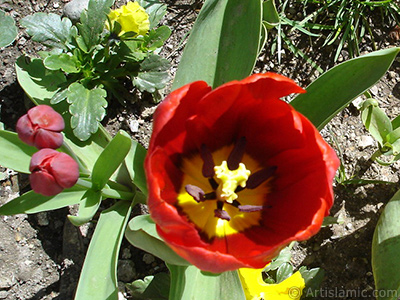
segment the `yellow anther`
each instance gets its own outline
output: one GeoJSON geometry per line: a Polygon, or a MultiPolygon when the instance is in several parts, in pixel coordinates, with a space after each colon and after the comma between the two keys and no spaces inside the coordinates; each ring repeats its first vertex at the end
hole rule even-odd
{"type": "Polygon", "coordinates": [[[235,192],[236,188],[240,185],[243,189],[246,185],[246,182],[251,172],[247,170],[244,164],[240,163],[238,168],[235,170],[229,170],[228,166],[226,161],[223,161],[220,166],[214,166],[215,175],[219,184],[217,191],[217,195],[218,199],[231,203],[239,197],[235,192]]]}

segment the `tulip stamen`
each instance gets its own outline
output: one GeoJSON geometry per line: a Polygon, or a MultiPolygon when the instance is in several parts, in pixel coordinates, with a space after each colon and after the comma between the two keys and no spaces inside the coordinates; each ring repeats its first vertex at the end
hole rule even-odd
{"type": "Polygon", "coordinates": [[[202,173],[205,178],[212,178],[214,175],[214,166],[215,166],[212,154],[205,144],[202,144],[200,150],[200,155],[203,161],[202,173]]]}
{"type": "Polygon", "coordinates": [[[228,213],[227,211],[220,209],[215,209],[214,212],[215,217],[216,217],[223,220],[230,221],[231,219],[231,218],[228,213]]]}
{"type": "Polygon", "coordinates": [[[246,143],[246,139],[245,137],[241,137],[236,143],[227,160],[227,163],[229,170],[233,171],[239,168],[239,165],[242,160],[243,156],[245,152],[246,143]]]}
{"type": "Polygon", "coordinates": [[[238,208],[240,212],[255,212],[263,210],[266,208],[271,208],[271,206],[263,205],[239,205],[238,208]]]}
{"type": "Polygon", "coordinates": [[[266,181],[272,177],[277,169],[277,168],[278,167],[274,166],[272,167],[266,168],[256,172],[250,175],[246,183],[246,188],[250,189],[254,189],[258,187],[258,186],[266,181]]]}
{"type": "Polygon", "coordinates": [[[189,184],[185,186],[185,189],[188,194],[193,197],[194,200],[199,203],[200,202],[204,200],[205,194],[205,193],[201,188],[194,185],[189,184]]]}

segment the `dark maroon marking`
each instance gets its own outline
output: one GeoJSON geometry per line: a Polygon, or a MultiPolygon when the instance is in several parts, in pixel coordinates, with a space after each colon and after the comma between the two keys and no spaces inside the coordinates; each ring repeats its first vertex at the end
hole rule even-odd
{"type": "Polygon", "coordinates": [[[231,218],[228,213],[224,210],[220,209],[215,209],[214,212],[215,217],[217,217],[221,219],[229,221],[231,218]]]}
{"type": "Polygon", "coordinates": [[[250,189],[254,189],[267,180],[271,177],[272,177],[275,172],[277,169],[276,165],[272,167],[266,168],[256,172],[250,175],[246,183],[246,188],[250,189]]]}
{"type": "Polygon", "coordinates": [[[205,192],[200,188],[194,185],[189,184],[185,186],[185,189],[188,194],[193,197],[193,198],[196,202],[200,202],[204,200],[205,192]]]}
{"type": "Polygon", "coordinates": [[[245,152],[246,143],[246,139],[245,137],[241,137],[235,144],[235,145],[228,158],[227,163],[228,168],[232,171],[238,169],[239,165],[239,164],[242,160],[243,156],[245,152]]]}
{"type": "Polygon", "coordinates": [[[212,154],[209,150],[205,144],[202,144],[200,150],[200,154],[203,161],[202,173],[204,177],[209,178],[213,177],[214,175],[214,167],[215,165],[213,159],[212,154]]]}
{"type": "Polygon", "coordinates": [[[216,200],[217,196],[215,191],[208,193],[204,195],[204,200],[216,200]]]}

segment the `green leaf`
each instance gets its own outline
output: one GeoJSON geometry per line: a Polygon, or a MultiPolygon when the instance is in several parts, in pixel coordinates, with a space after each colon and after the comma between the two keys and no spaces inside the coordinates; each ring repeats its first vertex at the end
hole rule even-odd
{"type": "Polygon", "coordinates": [[[137,142],[131,139],[131,147],[129,152],[125,160],[127,169],[129,173],[133,183],[141,190],[143,194],[147,195],[148,194],[146,178],[144,170],[144,161],[146,154],[146,149],[137,142]]]}
{"type": "Polygon", "coordinates": [[[266,272],[277,269],[283,264],[290,262],[291,257],[291,253],[289,247],[286,247],[282,249],[278,256],[271,261],[271,263],[266,266],[264,270],[266,272]]]}
{"type": "Polygon", "coordinates": [[[22,56],[17,59],[16,66],[16,73],[18,82],[30,99],[36,104],[49,104],[51,99],[58,89],[60,85],[66,82],[65,75],[60,71],[52,71],[45,68],[41,59],[34,59],[30,60],[27,56],[22,56]]]}
{"type": "Polygon", "coordinates": [[[135,86],[141,91],[145,91],[153,93],[157,90],[165,87],[169,80],[169,76],[168,72],[170,65],[169,61],[157,55],[149,55],[140,65],[140,70],[137,76],[133,77],[132,81],[135,86]]]}
{"type": "Polygon", "coordinates": [[[13,18],[5,13],[4,11],[0,10],[0,48],[5,47],[11,44],[15,39],[18,33],[18,30],[16,26],[15,27],[15,22],[13,18]]]}
{"type": "Polygon", "coordinates": [[[72,205],[79,203],[80,200],[86,191],[86,190],[76,186],[65,190],[61,193],[54,196],[44,196],[36,193],[32,191],[26,193],[17,198],[16,198],[0,207],[0,215],[9,215],[25,213],[25,214],[29,214],[53,210],[72,205]]]}
{"type": "Polygon", "coordinates": [[[367,99],[363,104],[361,110],[361,118],[364,125],[374,138],[378,141],[381,146],[387,142],[386,136],[392,131],[392,125],[391,121],[382,109],[379,108],[377,100],[373,99],[367,99]]]}
{"type": "Polygon", "coordinates": [[[166,13],[167,11],[167,5],[154,0],[146,1],[148,0],[137,0],[137,1],[141,7],[142,6],[146,11],[149,16],[150,25],[150,29],[155,27],[161,20],[166,13]]]}
{"type": "Polygon", "coordinates": [[[71,126],[76,137],[82,141],[86,140],[94,133],[98,130],[99,122],[105,117],[105,107],[107,107],[106,92],[103,88],[96,88],[89,90],[81,84],[76,82],[69,86],[68,91],[67,101],[71,104],[69,109],[72,116],[71,121],[71,126]]]}
{"type": "Polygon", "coordinates": [[[171,29],[167,26],[161,26],[155,30],[150,31],[148,35],[148,36],[145,37],[146,43],[146,48],[147,48],[151,51],[155,50],[163,46],[164,42],[168,39],[171,34],[171,29]]]}
{"type": "Polygon", "coordinates": [[[93,189],[99,191],[104,187],[112,175],[118,168],[124,160],[131,148],[131,139],[128,134],[120,130],[115,136],[106,147],[102,152],[98,158],[93,168],[92,175],[92,179],[93,189]]]}
{"type": "Polygon", "coordinates": [[[258,52],[262,27],[262,0],[206,0],[194,25],[186,46],[183,52],[181,59],[172,88],[176,89],[188,83],[199,80],[203,80],[214,88],[229,81],[242,79],[251,74],[258,56],[258,52]]]}
{"type": "Polygon", "coordinates": [[[113,4],[115,0],[89,0],[88,9],[83,11],[80,18],[80,23],[77,24],[80,33],[87,50],[88,51],[100,43],[100,36],[104,29],[107,18],[110,8],[113,4]]]}
{"type": "Polygon", "coordinates": [[[206,274],[194,266],[178,266],[167,264],[171,274],[171,283],[169,299],[180,299],[203,300],[217,299],[220,300],[246,300],[240,280],[237,271],[229,271],[218,275],[212,274],[206,274]]]}
{"type": "Polygon", "coordinates": [[[134,299],[143,300],[149,300],[147,299],[156,300],[168,300],[169,291],[170,285],[170,276],[166,273],[159,273],[152,276],[146,276],[143,280],[139,279],[130,284],[126,284],[126,287],[131,291],[131,295],[134,299]]]}
{"type": "Polygon", "coordinates": [[[74,56],[64,53],[62,53],[58,55],[51,55],[45,58],[44,61],[44,65],[47,69],[54,70],[60,70],[60,69],[67,73],[78,73],[80,70],[80,63],[78,59],[74,56]]]}
{"type": "Polygon", "coordinates": [[[131,203],[128,201],[119,201],[110,208],[102,212],[91,240],[89,246],[79,280],[74,300],[91,299],[118,300],[118,291],[116,271],[118,259],[118,255],[125,227],[131,211],[131,203]]]}
{"type": "Polygon", "coordinates": [[[80,226],[90,221],[96,213],[100,205],[102,198],[101,191],[97,191],[90,189],[86,191],[79,203],[79,208],[77,216],[68,215],[68,218],[72,224],[76,226],[80,226]]]}
{"type": "Polygon", "coordinates": [[[366,55],[355,58],[338,65],[328,71],[322,75],[307,87],[307,93],[299,95],[291,102],[292,106],[307,117],[318,129],[322,129],[334,116],[351,102],[355,98],[372,86],[383,76],[390,66],[400,50],[400,48],[394,47],[386,49],[372,52],[366,55]]]}
{"type": "Polygon", "coordinates": [[[279,283],[283,281],[293,275],[293,266],[288,262],[284,262],[286,263],[281,264],[277,270],[276,277],[276,282],[279,283]]]}
{"type": "Polygon", "coordinates": [[[48,46],[57,48],[66,49],[66,45],[71,39],[75,32],[72,28],[72,22],[67,18],[62,18],[58,15],[51,13],[50,14],[39,12],[32,15],[29,15],[21,20],[20,23],[26,29],[27,33],[31,36],[33,40],[41,43],[48,46]]]}
{"type": "Polygon", "coordinates": [[[121,41],[120,46],[117,50],[118,55],[122,61],[126,61],[136,63],[143,60],[148,54],[142,51],[139,46],[140,46],[140,42],[132,40],[128,40],[126,41],[121,41]]]}
{"type": "Polygon", "coordinates": [[[2,130],[0,130],[0,153],[1,151],[0,160],[0,165],[7,168],[12,169],[18,172],[25,173],[30,173],[29,168],[31,157],[34,153],[38,151],[35,147],[26,144],[19,139],[17,134],[13,132],[2,130]]]}
{"type": "MultiPolygon", "coordinates": [[[[176,254],[172,249],[167,246],[157,233],[154,221],[150,217],[149,215],[139,215],[141,216],[134,217],[129,223],[126,231],[125,236],[130,243],[136,247],[143,250],[148,252],[160,258],[166,262],[171,264],[185,266],[190,265],[187,261],[176,254]]],[[[179,298],[173,298],[176,299],[181,299],[179,298]]]]}
{"type": "Polygon", "coordinates": [[[375,282],[375,286],[378,292],[377,297],[378,300],[396,300],[400,294],[400,278],[398,275],[398,271],[400,268],[400,258],[399,254],[400,248],[400,229],[398,221],[400,218],[400,191],[398,191],[387,204],[380,217],[375,230],[372,243],[372,266],[375,282]],[[392,291],[396,293],[379,293],[379,291],[392,291]]]}
{"type": "Polygon", "coordinates": [[[315,299],[320,291],[321,291],[320,287],[322,282],[324,278],[324,270],[319,268],[315,268],[308,270],[305,266],[301,266],[299,270],[305,282],[305,288],[303,291],[303,297],[305,297],[305,299],[315,299]]]}
{"type": "Polygon", "coordinates": [[[263,4],[263,20],[265,25],[267,29],[271,29],[279,24],[280,20],[279,14],[278,13],[276,9],[275,2],[274,0],[265,0],[263,4]]]}

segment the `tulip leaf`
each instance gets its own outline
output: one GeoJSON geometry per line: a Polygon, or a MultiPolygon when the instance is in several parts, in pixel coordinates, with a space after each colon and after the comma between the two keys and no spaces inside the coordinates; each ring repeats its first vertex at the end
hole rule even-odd
{"type": "Polygon", "coordinates": [[[363,104],[361,110],[361,118],[363,123],[366,128],[371,134],[379,143],[382,146],[387,140],[386,138],[389,133],[392,132],[392,125],[391,121],[382,109],[379,108],[377,100],[373,99],[367,99],[363,104]]]}
{"type": "Polygon", "coordinates": [[[274,0],[265,0],[263,4],[263,20],[265,25],[267,29],[270,29],[278,25],[280,21],[280,18],[278,13],[276,9],[275,2],[274,0]]]}
{"type": "Polygon", "coordinates": [[[400,294],[400,278],[398,275],[398,271],[400,268],[400,258],[399,254],[400,250],[400,229],[398,221],[400,218],[400,191],[398,191],[387,204],[382,213],[378,221],[374,234],[372,244],[372,267],[377,291],[392,291],[395,293],[377,293],[377,300],[396,300],[400,294]]]}
{"type": "Polygon", "coordinates": [[[146,276],[143,280],[139,279],[130,284],[126,284],[126,287],[131,291],[131,295],[134,299],[143,300],[149,300],[147,299],[156,300],[168,300],[170,281],[170,276],[166,273],[158,273],[153,276],[146,276]]]}
{"type": "Polygon", "coordinates": [[[131,140],[128,134],[120,130],[115,136],[109,143],[102,152],[98,158],[93,168],[92,175],[92,179],[93,189],[98,191],[102,189],[108,181],[112,175],[118,168],[124,160],[131,148],[131,140]]]}
{"type": "Polygon", "coordinates": [[[143,194],[148,195],[146,177],[144,171],[144,160],[147,152],[144,147],[137,142],[131,139],[131,147],[129,152],[125,160],[128,171],[133,183],[141,190],[143,194]]]}
{"type": "MultiPolygon", "coordinates": [[[[134,217],[129,223],[126,231],[125,236],[130,243],[134,246],[138,248],[148,252],[160,258],[166,262],[171,264],[185,266],[190,265],[190,263],[176,254],[171,248],[167,246],[157,233],[154,221],[150,217],[149,215],[139,215],[141,216],[134,217]]],[[[175,299],[181,299],[179,298],[172,298],[175,299]]]]}
{"type": "Polygon", "coordinates": [[[101,191],[97,191],[90,189],[86,191],[79,203],[78,215],[76,216],[69,215],[68,218],[72,224],[76,226],[80,226],[90,221],[93,217],[97,211],[100,205],[102,198],[101,191]]]}
{"type": "Polygon", "coordinates": [[[67,49],[66,45],[71,39],[71,37],[75,35],[76,31],[77,30],[73,30],[72,22],[67,18],[62,18],[58,15],[53,13],[45,13],[39,12],[32,15],[27,16],[20,20],[20,24],[26,29],[27,33],[31,36],[34,41],[38,42],[47,46],[54,47],[62,49],[67,49]]]}
{"type": "Polygon", "coordinates": [[[83,11],[80,18],[80,23],[77,24],[78,29],[84,43],[88,52],[91,48],[99,44],[100,40],[100,36],[104,29],[104,25],[107,19],[107,16],[110,10],[110,8],[113,4],[115,0],[89,0],[88,9],[83,11]]]}
{"type": "Polygon", "coordinates": [[[157,55],[153,54],[145,58],[145,59],[140,65],[140,69],[137,75],[132,77],[133,84],[141,91],[146,91],[153,94],[156,90],[164,88],[170,78],[168,72],[170,65],[169,61],[157,55]]]}
{"type": "Polygon", "coordinates": [[[18,30],[16,26],[15,27],[15,22],[13,18],[5,13],[4,11],[0,10],[0,48],[5,47],[11,44],[15,39],[18,33],[18,30]]]}
{"type": "Polygon", "coordinates": [[[291,103],[293,107],[307,117],[318,129],[322,129],[333,117],[353,100],[375,84],[386,72],[400,50],[398,47],[376,51],[347,61],[336,66],[323,74],[306,88],[307,93],[298,95],[291,103]]]}
{"type": "Polygon", "coordinates": [[[12,169],[18,172],[25,173],[30,173],[29,168],[31,157],[34,153],[38,151],[35,147],[27,145],[19,139],[16,133],[4,130],[0,130],[0,165],[7,168],[12,169]]]}
{"type": "Polygon", "coordinates": [[[27,56],[22,56],[17,59],[16,68],[17,79],[19,84],[31,100],[36,104],[49,104],[51,99],[61,84],[66,82],[65,75],[60,70],[54,71],[46,69],[41,59],[34,59],[30,60],[27,56]]]}
{"type": "Polygon", "coordinates": [[[89,299],[97,299],[118,300],[118,291],[116,271],[118,259],[118,255],[126,224],[130,214],[132,204],[128,201],[118,201],[115,205],[101,213],[88,249],[78,284],[74,300],[89,299]]]}
{"type": "Polygon", "coordinates": [[[242,287],[237,271],[229,271],[218,275],[212,274],[206,274],[194,266],[179,266],[167,264],[171,274],[171,283],[169,299],[181,299],[204,300],[214,299],[223,300],[246,300],[242,287]]]}
{"type": "Polygon", "coordinates": [[[194,25],[187,43],[183,52],[173,85],[174,90],[184,85],[197,80],[202,80],[206,82],[214,88],[229,81],[242,79],[251,74],[258,56],[261,30],[262,30],[262,0],[207,0],[204,4],[194,25]]]}
{"type": "Polygon", "coordinates": [[[31,214],[40,212],[53,210],[72,205],[79,203],[82,197],[86,191],[79,187],[73,187],[69,189],[66,189],[61,193],[54,196],[44,196],[36,193],[32,191],[27,192],[19,197],[14,199],[0,207],[0,215],[9,215],[25,213],[26,214],[31,214]]]}
{"type": "Polygon", "coordinates": [[[69,109],[72,116],[71,119],[71,126],[75,135],[79,140],[84,141],[88,139],[94,133],[98,130],[99,122],[105,117],[105,107],[107,107],[107,102],[105,98],[107,94],[105,90],[99,87],[89,90],[83,85],[77,82],[74,82],[68,88],[67,102],[71,104],[69,109]]]}

